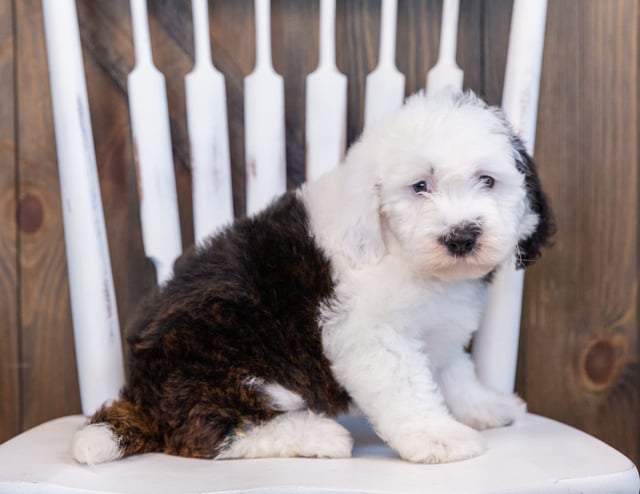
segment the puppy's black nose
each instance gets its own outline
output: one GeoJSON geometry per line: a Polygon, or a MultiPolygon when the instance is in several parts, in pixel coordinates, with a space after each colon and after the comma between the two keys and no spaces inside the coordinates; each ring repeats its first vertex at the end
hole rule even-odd
{"type": "Polygon", "coordinates": [[[440,240],[447,248],[452,255],[463,257],[472,252],[476,244],[478,238],[481,232],[481,228],[475,224],[464,224],[452,228],[449,233],[443,236],[440,240]]]}

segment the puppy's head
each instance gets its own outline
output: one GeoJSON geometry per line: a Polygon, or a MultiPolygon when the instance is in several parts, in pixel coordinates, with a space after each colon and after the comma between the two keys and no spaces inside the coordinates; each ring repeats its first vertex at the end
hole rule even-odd
{"type": "Polygon", "coordinates": [[[470,92],[463,95],[443,95],[433,98],[415,95],[394,116],[366,131],[347,156],[344,185],[348,206],[343,217],[343,237],[347,253],[356,260],[374,260],[386,253],[400,255],[421,271],[446,280],[482,277],[510,258],[521,268],[534,261],[551,233],[551,215],[532,160],[500,111],[487,105],[470,92]]]}

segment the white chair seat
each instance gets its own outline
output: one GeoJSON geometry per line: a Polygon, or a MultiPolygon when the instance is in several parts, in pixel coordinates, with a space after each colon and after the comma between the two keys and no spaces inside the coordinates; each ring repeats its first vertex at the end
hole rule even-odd
{"type": "Polygon", "coordinates": [[[348,492],[403,493],[504,492],[533,493],[547,492],[554,493],[637,493],[640,487],[637,470],[630,460],[604,443],[576,429],[539,416],[529,414],[515,426],[483,432],[489,447],[484,455],[467,461],[437,465],[416,465],[403,461],[377,438],[362,418],[346,417],[342,421],[352,432],[355,439],[354,458],[341,460],[301,459],[226,460],[222,461],[188,459],[160,454],[148,454],[90,467],[78,464],[70,457],[69,446],[73,432],[86,420],[81,416],[63,417],[38,426],[0,445],[0,493],[157,493],[249,492],[253,493],[348,492]]]}

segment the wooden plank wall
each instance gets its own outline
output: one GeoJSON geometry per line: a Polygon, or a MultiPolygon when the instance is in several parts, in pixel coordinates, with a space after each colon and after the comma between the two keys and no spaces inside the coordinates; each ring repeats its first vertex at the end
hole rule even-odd
{"type": "Polygon", "coordinates": [[[640,382],[638,303],[639,252],[638,233],[638,3],[634,1],[550,2],[540,108],[537,158],[545,171],[545,181],[555,205],[559,233],[552,253],[538,269],[532,271],[528,280],[519,386],[535,411],[556,417],[595,434],[639,460],[640,382]]]}
{"type": "MultiPolygon", "coordinates": [[[[558,231],[553,249],[527,275],[517,390],[529,402],[529,410],[568,422],[607,441],[640,463],[640,343],[638,317],[638,210],[638,42],[639,0],[553,0],[549,5],[535,158],[557,215],[558,231]]],[[[0,281],[0,441],[49,418],[80,411],[74,356],[57,172],[40,1],[36,0],[0,0],[0,281]]],[[[142,296],[155,284],[153,271],[142,250],[126,97],[126,77],[133,65],[130,19],[127,0],[77,0],[97,157],[121,322],[123,327],[142,296]]],[[[188,0],[149,0],[154,60],[167,79],[183,242],[186,247],[193,242],[188,140],[186,130],[183,76],[193,67],[193,42],[190,6],[188,0]]],[[[288,179],[291,188],[304,180],[304,78],[318,63],[317,1],[273,0],[272,29],[275,68],[285,76],[288,179]]],[[[226,75],[235,202],[237,214],[244,213],[243,78],[252,70],[254,59],[253,4],[251,0],[210,0],[213,60],[226,75]]],[[[465,84],[496,104],[500,101],[511,9],[511,0],[462,0],[457,62],[465,69],[465,84]]],[[[338,65],[349,77],[348,140],[352,141],[361,130],[363,119],[363,80],[377,59],[380,8],[378,0],[339,0],[337,29],[338,65]]],[[[407,94],[421,88],[437,55],[441,0],[399,0],[397,65],[407,76],[407,94]]]]}
{"type": "Polygon", "coordinates": [[[0,315],[0,441],[19,432],[21,427],[21,410],[19,386],[19,362],[21,361],[19,341],[17,271],[17,226],[16,222],[17,178],[15,131],[15,96],[14,92],[15,56],[13,33],[13,4],[4,0],[0,5],[0,99],[1,103],[0,108],[0,292],[1,296],[0,315]]]}

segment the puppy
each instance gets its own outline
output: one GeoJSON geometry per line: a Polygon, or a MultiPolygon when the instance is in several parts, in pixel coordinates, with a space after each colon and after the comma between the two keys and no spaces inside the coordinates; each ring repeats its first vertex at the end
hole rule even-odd
{"type": "Polygon", "coordinates": [[[348,431],[331,418],[354,405],[366,416],[379,436],[408,461],[432,463],[455,461],[481,454],[484,442],[476,430],[511,424],[526,407],[518,397],[486,389],[478,382],[466,346],[478,325],[492,274],[506,263],[524,267],[535,260],[551,231],[550,213],[533,163],[499,109],[490,107],[471,93],[428,98],[416,94],[391,118],[366,131],[350,150],[343,165],[318,180],[287,193],[258,215],[240,220],[185,256],[176,266],[174,277],[143,305],[128,339],[128,381],[118,400],[102,407],[74,437],[73,454],[77,461],[92,464],[149,451],[214,459],[299,456],[340,458],[351,456],[352,440],[348,431]]]}

